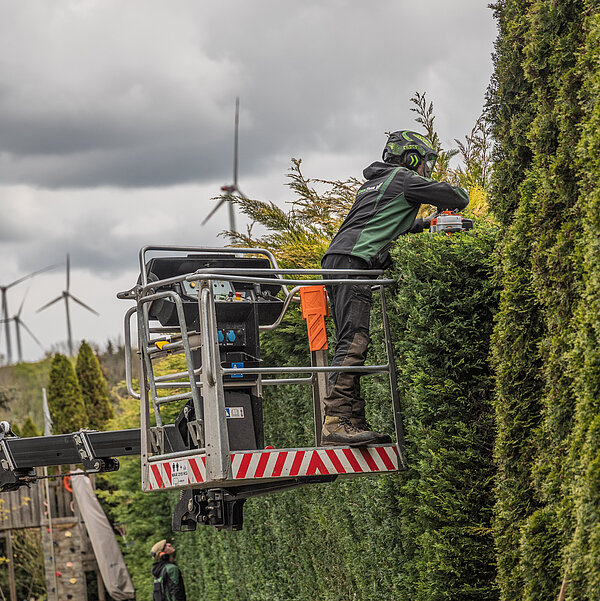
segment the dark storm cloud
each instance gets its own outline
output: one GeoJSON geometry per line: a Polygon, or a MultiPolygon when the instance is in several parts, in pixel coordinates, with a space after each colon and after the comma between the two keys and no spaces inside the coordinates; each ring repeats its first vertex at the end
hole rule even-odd
{"type": "MultiPolygon", "coordinates": [[[[326,152],[348,152],[368,139],[383,141],[383,130],[410,116],[408,97],[427,83],[426,68],[454,56],[464,70],[470,67],[469,40],[481,35],[476,22],[490,19],[476,0],[445,2],[428,2],[429,8],[390,0],[368,3],[347,0],[290,2],[277,0],[166,3],[153,0],[127,2],[82,0],[13,2],[0,1],[3,16],[0,31],[0,119],[0,182],[30,184],[49,188],[94,186],[150,187],[225,178],[231,171],[234,96],[242,96],[240,144],[242,172],[251,173],[264,168],[278,155],[299,156],[315,150],[326,152]]],[[[464,104],[459,71],[456,82],[440,81],[436,105],[463,122],[464,104]]],[[[470,100],[475,107],[482,99],[470,100]]]]}
{"type": "MultiPolygon", "coordinates": [[[[469,132],[482,107],[484,92],[492,70],[490,57],[495,30],[489,9],[479,0],[427,0],[411,3],[400,0],[218,0],[179,0],[170,3],[163,0],[0,0],[0,283],[6,283],[51,264],[61,263],[61,267],[36,277],[22,315],[47,347],[65,337],[64,310],[56,306],[38,315],[34,310],[65,289],[64,256],[70,252],[73,293],[99,311],[102,319],[78,309],[73,312],[75,336],[101,342],[120,334],[124,307],[114,294],[136,283],[139,247],[150,244],[221,246],[227,242],[216,235],[228,227],[227,212],[223,206],[204,228],[199,224],[213,206],[221,185],[232,180],[234,98],[241,97],[240,138],[240,187],[251,196],[283,204],[294,196],[284,187],[291,157],[302,158],[306,176],[334,180],[360,175],[363,166],[380,155],[385,131],[416,126],[409,99],[415,91],[426,92],[435,105],[437,130],[446,146],[469,132]]],[[[10,311],[18,307],[27,285],[9,290],[10,311]]],[[[34,359],[41,353],[32,341],[25,340],[26,355],[34,359]]],[[[239,229],[245,230],[245,221],[238,216],[239,229]]]]}

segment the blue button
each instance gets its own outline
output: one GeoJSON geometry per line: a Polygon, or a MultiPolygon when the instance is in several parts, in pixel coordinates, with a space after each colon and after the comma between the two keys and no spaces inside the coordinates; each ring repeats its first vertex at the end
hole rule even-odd
{"type": "Polygon", "coordinates": [[[228,332],[227,330],[226,337],[228,342],[234,342],[236,339],[236,335],[234,331],[233,330],[229,330],[228,332]]]}
{"type": "Polygon", "coordinates": [[[218,342],[220,343],[224,342],[224,335],[222,330],[218,330],[218,342]]]}

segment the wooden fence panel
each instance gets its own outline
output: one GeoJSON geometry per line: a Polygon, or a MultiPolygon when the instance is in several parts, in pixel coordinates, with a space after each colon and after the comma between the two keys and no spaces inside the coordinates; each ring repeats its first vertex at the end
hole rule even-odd
{"type": "Polygon", "coordinates": [[[41,523],[40,498],[37,488],[40,484],[36,483],[29,488],[23,487],[15,491],[0,494],[0,531],[23,528],[30,528],[39,527],[41,523]]]}
{"type": "Polygon", "coordinates": [[[48,483],[49,489],[49,499],[46,498],[45,485],[46,480],[42,479],[34,483],[29,487],[22,487],[15,491],[0,493],[0,531],[23,528],[33,528],[38,527],[47,522],[49,509],[52,518],[75,518],[73,496],[65,487],[62,477],[55,479],[50,479],[48,483]]]}

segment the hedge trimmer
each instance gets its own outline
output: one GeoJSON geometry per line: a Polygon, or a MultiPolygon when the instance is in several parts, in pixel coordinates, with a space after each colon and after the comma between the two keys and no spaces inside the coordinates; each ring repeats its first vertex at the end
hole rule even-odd
{"type": "MultiPolygon", "coordinates": [[[[454,211],[442,211],[434,213],[434,214],[429,222],[429,233],[444,233],[448,234],[467,231],[473,229],[473,220],[466,218],[454,211]]],[[[428,227],[426,223],[424,227],[428,227]]]]}

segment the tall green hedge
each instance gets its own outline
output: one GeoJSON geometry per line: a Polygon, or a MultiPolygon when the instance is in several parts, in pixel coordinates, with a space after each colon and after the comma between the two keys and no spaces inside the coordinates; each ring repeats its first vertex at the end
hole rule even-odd
{"type": "Polygon", "coordinates": [[[76,362],[76,373],[78,381],[80,385],[89,421],[89,427],[93,429],[97,429],[101,430],[105,428],[107,422],[114,417],[114,412],[109,399],[106,380],[102,372],[98,359],[89,344],[83,341],[79,349],[76,362]]]}
{"type": "MultiPolygon", "coordinates": [[[[22,426],[20,434],[16,434],[22,437],[34,437],[42,435],[33,421],[30,416],[28,416],[22,426]]],[[[14,432],[14,426],[13,429],[14,432]]]]}
{"type": "Polygon", "coordinates": [[[569,584],[568,599],[600,600],[600,186],[600,8],[597,3],[587,2],[582,22],[582,28],[585,39],[578,56],[578,70],[583,81],[579,96],[583,115],[580,124],[581,135],[577,145],[581,213],[579,242],[577,255],[583,274],[579,298],[575,312],[576,332],[573,343],[574,350],[569,357],[577,402],[574,411],[574,423],[568,457],[572,476],[570,486],[573,507],[572,522],[573,538],[565,553],[569,584]]]}
{"type": "Polygon", "coordinates": [[[47,391],[49,412],[53,423],[53,433],[56,434],[73,432],[87,426],[88,420],[85,405],[75,371],[69,359],[64,355],[57,353],[53,358],[50,370],[47,391]]]}
{"type": "Polygon", "coordinates": [[[496,406],[497,426],[496,458],[499,470],[496,489],[495,529],[498,554],[498,580],[502,600],[556,600],[564,583],[568,600],[599,599],[600,541],[597,530],[598,476],[595,468],[599,446],[595,434],[600,384],[597,340],[599,311],[598,244],[598,80],[599,64],[598,23],[600,5],[594,0],[503,0],[494,6],[499,25],[495,73],[490,95],[497,158],[492,205],[505,226],[499,268],[502,285],[500,308],[491,352],[497,376],[496,406]]]}
{"type": "MultiPolygon", "coordinates": [[[[240,532],[219,532],[200,526],[195,533],[175,534],[178,561],[185,578],[189,598],[246,601],[311,600],[487,601],[497,599],[491,517],[493,432],[490,371],[487,360],[493,319],[499,298],[493,275],[495,229],[483,229],[464,236],[434,237],[427,234],[401,238],[394,251],[396,288],[388,292],[390,322],[394,340],[410,467],[408,472],[391,476],[346,479],[249,500],[246,504],[244,529],[240,532]]],[[[312,405],[307,387],[265,388],[266,443],[281,447],[312,445],[312,405]]],[[[308,363],[306,327],[298,312],[293,312],[278,331],[263,336],[264,364],[295,365],[308,363]]],[[[385,376],[364,378],[369,420],[380,429],[393,432],[390,396],[385,376]]],[[[166,498],[173,504],[175,497],[154,492],[138,502],[133,496],[126,512],[119,508],[119,518],[128,522],[128,530],[149,542],[152,538],[141,516],[155,498],[157,510],[166,498]]],[[[149,599],[150,558],[140,552],[128,554],[141,599],[149,599]]],[[[381,317],[374,310],[371,361],[382,361],[381,317]]],[[[154,521],[154,538],[170,535],[164,522],[154,521]]]]}

